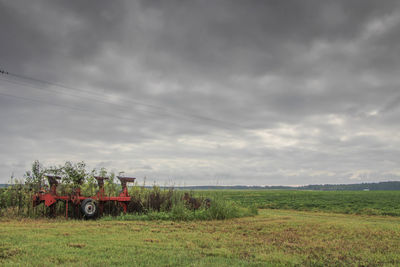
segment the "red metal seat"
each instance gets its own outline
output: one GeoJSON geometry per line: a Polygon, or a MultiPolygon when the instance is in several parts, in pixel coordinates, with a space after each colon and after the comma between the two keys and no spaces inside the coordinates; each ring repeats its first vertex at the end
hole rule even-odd
{"type": "Polygon", "coordinates": [[[94,177],[97,181],[98,182],[98,186],[100,187],[104,186],[104,180],[108,180],[109,179],[108,177],[94,176],[94,177]]]}
{"type": "Polygon", "coordinates": [[[125,177],[117,176],[118,179],[122,182],[134,182],[136,178],[130,177],[125,177]]]}
{"type": "Polygon", "coordinates": [[[121,185],[123,189],[126,188],[126,184],[129,182],[134,182],[136,178],[130,177],[124,177],[118,176],[116,177],[120,180],[121,184],[121,185]]]}

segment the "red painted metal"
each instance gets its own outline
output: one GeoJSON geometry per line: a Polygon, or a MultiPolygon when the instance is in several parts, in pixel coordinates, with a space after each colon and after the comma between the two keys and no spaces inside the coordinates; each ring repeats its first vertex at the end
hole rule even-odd
{"type": "Polygon", "coordinates": [[[66,201],[66,218],[68,218],[68,203],[70,202],[77,207],[83,200],[90,198],[97,202],[99,209],[99,215],[102,216],[104,208],[104,203],[108,201],[117,201],[123,209],[124,213],[126,213],[128,204],[131,199],[127,187],[127,183],[134,182],[136,178],[130,177],[123,177],[117,176],[121,183],[122,190],[118,196],[106,196],[104,189],[104,180],[109,179],[106,177],[94,176],[98,183],[99,189],[95,196],[87,197],[81,195],[80,187],[78,187],[73,190],[72,194],[68,195],[59,196],[57,193],[57,187],[59,184],[58,180],[62,178],[58,176],[47,175],[50,187],[48,191],[41,189],[38,193],[34,194],[33,199],[33,207],[42,203],[46,206],[54,209],[57,201],[66,201]]]}

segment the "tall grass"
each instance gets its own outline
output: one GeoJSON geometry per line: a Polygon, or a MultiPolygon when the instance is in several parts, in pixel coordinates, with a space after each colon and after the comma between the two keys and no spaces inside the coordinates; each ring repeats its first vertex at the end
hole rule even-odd
{"type": "MultiPolygon", "coordinates": [[[[194,198],[202,203],[198,209],[193,209],[188,202],[184,200],[183,196],[185,192],[171,188],[167,189],[162,189],[156,185],[151,188],[136,185],[128,189],[132,199],[128,205],[128,214],[122,214],[122,209],[117,202],[106,202],[104,209],[105,220],[180,220],[184,221],[197,220],[220,220],[247,216],[251,216],[257,214],[257,209],[240,206],[232,201],[226,200],[221,193],[209,194],[207,197],[211,204],[205,205],[205,198],[197,194],[192,192],[190,197],[194,198]]],[[[28,186],[23,184],[18,184],[0,190],[0,216],[9,217],[47,217],[50,213],[50,209],[42,204],[35,207],[32,206],[32,196],[34,191],[30,190],[28,186]]],[[[58,217],[65,216],[65,202],[58,201],[55,207],[55,212],[58,217]]],[[[69,212],[69,218],[81,218],[80,210],[70,207],[69,212]]],[[[59,191],[69,191],[66,187],[60,186],[59,191]]],[[[120,185],[116,185],[114,189],[120,189],[120,185]]],[[[83,194],[86,195],[87,191],[83,190],[83,194]]]]}
{"type": "MultiPolygon", "coordinates": [[[[179,191],[172,188],[161,188],[155,185],[151,188],[135,183],[134,186],[128,188],[131,200],[128,204],[128,214],[122,214],[122,208],[117,201],[109,201],[105,203],[103,213],[107,220],[113,218],[124,220],[132,219],[141,220],[202,220],[225,219],[256,214],[254,210],[243,208],[232,202],[226,200],[218,194],[211,196],[211,203],[203,196],[190,192],[179,191]]],[[[26,172],[24,178],[16,182],[7,188],[0,189],[0,216],[15,217],[42,217],[52,215],[58,217],[65,216],[66,206],[65,201],[58,201],[52,209],[41,203],[33,208],[32,197],[38,191],[49,187],[44,178],[47,173],[61,175],[61,183],[57,188],[57,194],[62,195],[70,195],[76,187],[80,186],[82,195],[88,197],[96,195],[98,188],[94,175],[108,176],[110,178],[104,183],[105,195],[110,196],[118,196],[122,185],[115,183],[115,175],[103,169],[99,171],[94,170],[90,172],[86,171],[84,162],[75,164],[68,162],[63,166],[43,168],[37,160],[32,165],[31,171],[26,172]]],[[[82,218],[80,206],[69,203],[68,218],[82,218]]]]}
{"type": "Polygon", "coordinates": [[[113,220],[168,220],[181,221],[204,220],[221,220],[255,215],[259,212],[255,206],[246,207],[242,207],[231,201],[226,200],[220,193],[216,193],[209,196],[210,206],[202,205],[199,209],[195,210],[191,209],[189,205],[182,199],[183,192],[169,189],[167,192],[172,197],[171,202],[172,204],[169,209],[158,210],[153,208],[149,209],[144,212],[138,212],[123,214],[114,217],[110,216],[106,216],[101,219],[106,221],[113,220]]]}

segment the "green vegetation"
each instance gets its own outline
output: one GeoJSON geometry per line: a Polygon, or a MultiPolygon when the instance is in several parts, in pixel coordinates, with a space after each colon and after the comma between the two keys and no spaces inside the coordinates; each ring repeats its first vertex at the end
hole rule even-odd
{"type": "MultiPolygon", "coordinates": [[[[105,221],[115,220],[120,221],[135,221],[162,220],[181,221],[204,220],[221,220],[251,216],[258,214],[257,208],[253,205],[249,207],[242,207],[232,201],[223,199],[223,195],[217,192],[210,194],[209,198],[211,202],[209,207],[202,207],[196,210],[192,210],[182,199],[180,196],[182,192],[174,191],[177,201],[173,201],[171,208],[167,210],[163,209],[157,211],[157,209],[150,209],[146,212],[126,214],[123,214],[119,216],[107,216],[101,219],[105,221]]],[[[197,197],[197,199],[203,199],[203,197],[197,197]]]]}
{"type": "Polygon", "coordinates": [[[82,221],[74,220],[26,219],[22,220],[4,219],[0,220],[0,266],[48,266],[53,265],[68,266],[72,265],[87,266],[270,266],[400,266],[400,218],[393,217],[364,216],[278,210],[262,210],[258,216],[220,221],[216,220],[210,221],[173,222],[169,221],[82,221]]]}
{"type": "MultiPolygon", "coordinates": [[[[294,190],[204,190],[192,192],[191,197],[197,198],[202,204],[207,197],[213,201],[209,209],[203,205],[198,205],[199,210],[194,213],[188,202],[183,200],[183,191],[154,186],[150,188],[137,184],[128,189],[132,199],[128,206],[128,214],[117,218],[125,220],[169,220],[224,219],[247,216],[255,214],[255,208],[282,209],[287,209],[309,211],[319,211],[354,214],[400,216],[400,191],[316,191],[294,190]]],[[[42,217],[49,213],[49,209],[42,204],[33,209],[31,200],[33,194],[42,188],[46,188],[45,174],[60,175],[62,183],[57,187],[58,194],[63,195],[69,194],[79,185],[83,196],[95,196],[98,187],[94,175],[107,176],[111,178],[105,182],[104,188],[107,196],[117,196],[122,187],[116,183],[115,173],[109,173],[104,169],[88,171],[84,162],[75,163],[67,162],[62,166],[53,166],[45,168],[36,160],[32,165],[31,170],[26,172],[25,176],[13,185],[6,188],[0,188],[0,215],[30,217],[42,217]]],[[[105,205],[105,215],[119,216],[122,211],[118,203],[110,202],[105,205]]],[[[57,215],[62,216],[65,210],[65,202],[58,202],[55,210],[57,215]]],[[[69,217],[81,218],[81,214],[75,212],[80,209],[69,209],[69,217]]]]}
{"type": "MultiPolygon", "coordinates": [[[[161,189],[156,186],[151,188],[147,188],[136,185],[128,189],[132,198],[128,205],[128,214],[122,214],[122,209],[116,202],[106,202],[104,210],[105,220],[181,220],[185,221],[196,220],[221,220],[249,216],[253,216],[257,214],[257,210],[256,206],[244,207],[230,200],[225,199],[221,193],[215,192],[207,194],[207,198],[210,202],[209,205],[205,205],[205,197],[197,195],[192,197],[193,192],[190,194],[186,192],[191,198],[196,200],[199,204],[198,208],[194,209],[191,204],[184,199],[184,192],[171,189],[161,189]]],[[[4,189],[0,189],[0,216],[11,218],[20,217],[40,218],[49,216],[49,208],[45,207],[43,203],[35,207],[32,207],[32,196],[33,192],[25,185],[17,185],[4,189]]],[[[56,216],[61,218],[65,216],[65,203],[61,201],[56,204],[56,216]]],[[[80,210],[76,214],[76,209],[69,209],[69,218],[74,218],[81,219],[82,217],[80,210]]],[[[84,195],[89,196],[94,194],[85,193],[88,191],[83,189],[84,195]]],[[[118,185],[114,184],[116,191],[121,187],[118,185]]],[[[83,188],[91,188],[84,184],[83,188]]],[[[109,195],[117,195],[117,193],[111,194],[109,195]]]]}
{"type": "Polygon", "coordinates": [[[369,183],[347,184],[319,184],[300,186],[248,186],[240,185],[218,186],[193,186],[177,187],[177,189],[190,190],[224,190],[228,189],[241,190],[318,190],[329,191],[348,190],[352,191],[375,190],[387,190],[391,191],[396,190],[400,190],[400,181],[384,181],[386,182],[369,183]]]}
{"type": "Polygon", "coordinates": [[[315,185],[311,185],[303,186],[296,189],[309,190],[350,190],[354,191],[358,190],[362,191],[363,190],[400,190],[400,182],[398,181],[385,181],[387,182],[370,183],[348,184],[333,184],[315,185]]]}
{"type": "MultiPolygon", "coordinates": [[[[286,209],[308,211],[319,211],[350,214],[381,215],[396,216],[400,216],[400,191],[307,191],[285,190],[223,190],[219,191],[225,199],[233,201],[244,206],[255,205],[259,208],[278,209],[286,209]]],[[[207,191],[202,194],[212,193],[216,191],[207,191]]]]}
{"type": "MultiPolygon", "coordinates": [[[[115,201],[106,202],[104,208],[104,214],[109,215],[108,220],[114,219],[121,220],[211,220],[218,219],[220,220],[255,215],[258,211],[253,207],[241,207],[237,204],[224,198],[217,192],[208,194],[207,198],[190,193],[167,188],[162,189],[156,185],[151,188],[136,183],[128,189],[131,199],[127,207],[128,214],[122,215],[122,207],[115,201]]],[[[42,203],[34,207],[32,205],[32,196],[40,190],[48,189],[45,179],[45,174],[60,175],[62,183],[57,186],[57,194],[62,195],[68,195],[79,187],[83,196],[89,197],[95,195],[98,188],[94,175],[110,178],[104,183],[104,191],[107,196],[118,196],[122,185],[115,183],[115,173],[109,173],[104,169],[87,171],[85,163],[81,162],[77,163],[66,162],[64,166],[43,168],[37,160],[32,165],[32,169],[26,173],[23,179],[17,183],[6,188],[0,188],[0,216],[37,218],[51,215],[57,217],[65,216],[66,205],[64,201],[57,202],[53,211],[42,203]]],[[[82,219],[79,203],[75,208],[69,208],[68,218],[82,219]]]]}
{"type": "MultiPolygon", "coordinates": [[[[57,265],[64,266],[76,265],[83,266],[112,265],[127,266],[300,266],[400,266],[400,217],[400,191],[311,191],[289,190],[217,190],[185,192],[181,190],[163,189],[156,186],[150,188],[136,184],[128,189],[132,199],[128,206],[128,214],[121,214],[121,208],[111,203],[105,207],[106,216],[96,221],[68,220],[63,219],[64,203],[57,203],[58,217],[54,219],[45,218],[47,209],[42,204],[32,210],[30,198],[38,185],[43,186],[43,172],[34,164],[31,172],[27,174],[24,182],[0,190],[0,259],[0,266],[26,265],[37,266],[57,265]],[[201,204],[197,210],[192,209],[198,199],[201,204]],[[212,199],[209,206],[204,205],[206,199],[212,199]],[[184,199],[197,199],[194,203],[184,199]]],[[[97,187],[93,179],[93,172],[84,171],[84,165],[67,164],[63,168],[64,184],[57,189],[63,195],[79,183],[83,194],[89,196],[95,194],[97,187]]],[[[111,178],[105,185],[105,192],[110,195],[117,195],[121,187],[114,182],[114,174],[108,174],[111,178]]]]}
{"type": "MultiPolygon", "coordinates": [[[[83,266],[112,265],[149,266],[333,266],[400,266],[400,217],[400,191],[320,191],[286,190],[205,190],[188,192],[154,186],[150,188],[136,184],[128,189],[132,198],[128,206],[128,214],[122,214],[118,203],[109,202],[105,207],[106,216],[96,221],[68,220],[63,219],[64,202],[57,203],[57,217],[52,219],[46,218],[48,209],[42,204],[32,209],[31,200],[32,194],[45,186],[44,173],[60,174],[63,182],[56,190],[61,194],[67,194],[79,185],[83,195],[90,196],[95,194],[98,189],[93,175],[98,174],[111,177],[105,184],[105,194],[117,196],[121,186],[115,182],[115,175],[103,169],[87,172],[84,163],[75,164],[68,162],[63,166],[45,169],[36,161],[20,182],[6,188],[0,188],[0,266],[26,265],[37,266],[57,265],[64,266],[76,265],[83,266]]],[[[70,217],[80,218],[79,214],[71,213],[70,217]]]]}

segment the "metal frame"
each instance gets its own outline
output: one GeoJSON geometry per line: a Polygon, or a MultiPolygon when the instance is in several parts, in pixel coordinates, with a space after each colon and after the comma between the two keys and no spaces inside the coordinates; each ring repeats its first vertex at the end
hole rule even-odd
{"type": "Polygon", "coordinates": [[[73,194],[60,196],[57,193],[57,187],[61,178],[60,176],[46,175],[50,186],[50,190],[46,191],[42,189],[37,193],[33,197],[33,206],[36,206],[43,202],[45,206],[50,207],[50,213],[54,215],[55,211],[55,205],[57,201],[65,201],[66,205],[66,213],[65,215],[68,219],[68,207],[69,201],[77,207],[83,200],[88,199],[92,199],[97,202],[97,205],[99,209],[99,217],[103,214],[104,207],[104,203],[108,201],[117,201],[123,209],[123,212],[126,213],[127,211],[128,204],[131,199],[128,192],[127,183],[134,182],[136,178],[130,177],[125,177],[117,176],[121,183],[122,190],[118,196],[106,196],[104,189],[104,180],[109,179],[106,177],[96,176],[94,177],[97,181],[99,188],[98,192],[95,196],[87,197],[81,195],[80,187],[75,188],[72,193],[73,194]]]}

